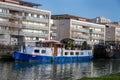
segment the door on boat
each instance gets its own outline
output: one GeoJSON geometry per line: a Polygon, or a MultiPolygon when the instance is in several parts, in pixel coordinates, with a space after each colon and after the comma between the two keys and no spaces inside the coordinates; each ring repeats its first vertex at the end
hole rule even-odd
{"type": "Polygon", "coordinates": [[[58,45],[54,44],[54,56],[57,56],[57,46],[58,45]]]}

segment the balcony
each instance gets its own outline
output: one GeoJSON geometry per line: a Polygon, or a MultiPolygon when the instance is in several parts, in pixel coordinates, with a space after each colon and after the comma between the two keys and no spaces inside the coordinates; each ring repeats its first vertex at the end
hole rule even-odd
{"type": "Polygon", "coordinates": [[[90,22],[77,21],[72,21],[72,24],[77,25],[79,25],[89,27],[92,25],[88,23],[90,22]]]}
{"type": "Polygon", "coordinates": [[[51,26],[51,30],[56,30],[57,28],[57,26],[51,26]]]}
{"type": "Polygon", "coordinates": [[[17,19],[18,20],[22,19],[22,16],[11,14],[11,18],[13,19],[17,19]]]}
{"type": "Polygon", "coordinates": [[[50,14],[50,11],[38,9],[29,7],[22,6],[18,5],[10,4],[2,2],[0,4],[1,9],[2,8],[4,8],[14,10],[23,12],[23,11],[32,13],[41,14],[50,14]]]}
{"type": "Polygon", "coordinates": [[[42,37],[46,37],[44,38],[48,37],[48,34],[40,33],[28,32],[23,32],[23,35],[25,36],[29,36],[42,37]]]}
{"type": "Polygon", "coordinates": [[[0,39],[0,42],[7,42],[7,40],[5,39],[0,39]]]}
{"type": "Polygon", "coordinates": [[[0,29],[0,34],[9,34],[10,31],[6,30],[0,29]]]}
{"type": "Polygon", "coordinates": [[[85,39],[89,39],[89,36],[83,34],[79,36],[85,39]]]}
{"type": "Polygon", "coordinates": [[[29,36],[44,37],[44,38],[48,37],[48,34],[40,33],[36,33],[28,32],[18,31],[20,32],[16,31],[10,31],[1,29],[0,32],[0,34],[5,34],[16,35],[29,36]]]}
{"type": "Polygon", "coordinates": [[[22,27],[22,24],[15,23],[7,21],[0,21],[0,25],[2,26],[6,26],[19,28],[22,27]]]}
{"type": "Polygon", "coordinates": [[[55,33],[51,33],[51,36],[55,36],[56,38],[57,34],[55,33]]]}
{"type": "Polygon", "coordinates": [[[29,29],[40,30],[49,30],[49,27],[47,26],[43,26],[31,24],[23,24],[23,28],[29,29]]]}
{"type": "Polygon", "coordinates": [[[0,17],[6,18],[10,19],[8,18],[13,19],[17,19],[18,20],[22,18],[22,16],[12,14],[8,13],[4,13],[0,12],[0,17]]]}
{"type": "Polygon", "coordinates": [[[76,28],[72,28],[72,31],[78,32],[82,32],[89,33],[89,30],[83,29],[81,28],[77,29],[79,28],[74,29],[76,28]]]}
{"type": "Polygon", "coordinates": [[[104,37],[102,37],[92,36],[92,39],[103,40],[104,40],[104,37]]]}
{"type": "Polygon", "coordinates": [[[4,34],[15,35],[23,35],[23,33],[22,32],[14,31],[2,30],[0,30],[0,34],[4,34]]]}
{"type": "Polygon", "coordinates": [[[99,34],[104,34],[104,32],[92,30],[92,33],[99,34]]]}
{"type": "Polygon", "coordinates": [[[87,27],[100,28],[104,29],[105,27],[105,25],[99,24],[88,22],[78,21],[74,21],[73,19],[72,24],[79,25],[87,27]]]}
{"type": "Polygon", "coordinates": [[[89,39],[89,36],[88,36],[84,34],[80,35],[73,35],[73,37],[79,38],[82,39],[80,38],[85,39],[89,39]]]}
{"type": "Polygon", "coordinates": [[[9,18],[11,18],[12,15],[8,13],[4,13],[0,12],[0,17],[9,18]]]}
{"type": "Polygon", "coordinates": [[[49,21],[49,19],[46,19],[42,18],[44,19],[39,18],[29,17],[28,16],[24,18],[25,20],[38,22],[48,23],[49,21]]]}
{"type": "Polygon", "coordinates": [[[22,34],[21,34],[20,30],[19,32],[17,31],[10,31],[9,34],[14,35],[24,35],[22,34]]]}
{"type": "Polygon", "coordinates": [[[0,21],[0,25],[3,26],[7,26],[19,28],[24,28],[29,29],[42,30],[49,30],[49,27],[47,26],[43,26],[30,24],[20,24],[7,21],[0,21]]]}

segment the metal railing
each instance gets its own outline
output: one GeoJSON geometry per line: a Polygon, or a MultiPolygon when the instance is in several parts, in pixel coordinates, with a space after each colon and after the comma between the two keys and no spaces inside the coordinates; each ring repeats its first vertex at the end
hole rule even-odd
{"type": "Polygon", "coordinates": [[[49,27],[47,26],[43,26],[31,24],[23,24],[23,28],[27,29],[31,29],[40,30],[49,30],[49,27]]]}
{"type": "Polygon", "coordinates": [[[47,23],[49,22],[49,19],[41,18],[29,17],[28,16],[24,17],[25,20],[32,21],[40,22],[47,23]]]}
{"type": "Polygon", "coordinates": [[[84,29],[80,28],[72,28],[72,31],[81,32],[89,33],[89,30],[84,29]]]}

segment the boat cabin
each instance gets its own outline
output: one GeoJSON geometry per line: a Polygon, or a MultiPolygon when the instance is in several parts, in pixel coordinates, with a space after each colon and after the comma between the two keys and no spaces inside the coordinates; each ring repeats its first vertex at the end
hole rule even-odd
{"type": "Polygon", "coordinates": [[[53,51],[54,49],[54,54],[52,55],[57,56],[58,48],[62,48],[62,44],[58,41],[50,40],[44,40],[46,41],[36,42],[36,47],[40,47],[45,48],[43,47],[48,48],[52,48],[50,49],[54,48],[53,51]]]}

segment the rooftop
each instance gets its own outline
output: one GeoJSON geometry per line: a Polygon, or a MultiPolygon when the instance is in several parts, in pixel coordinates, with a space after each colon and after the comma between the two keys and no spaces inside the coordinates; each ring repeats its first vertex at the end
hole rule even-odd
{"type": "Polygon", "coordinates": [[[87,18],[80,17],[67,14],[62,14],[60,15],[52,15],[51,18],[54,19],[72,19],[84,21],[89,21],[89,19],[87,18]]]}
{"type": "Polygon", "coordinates": [[[20,5],[32,7],[37,6],[43,6],[40,4],[38,4],[30,2],[22,1],[21,0],[19,1],[20,5]]]}

